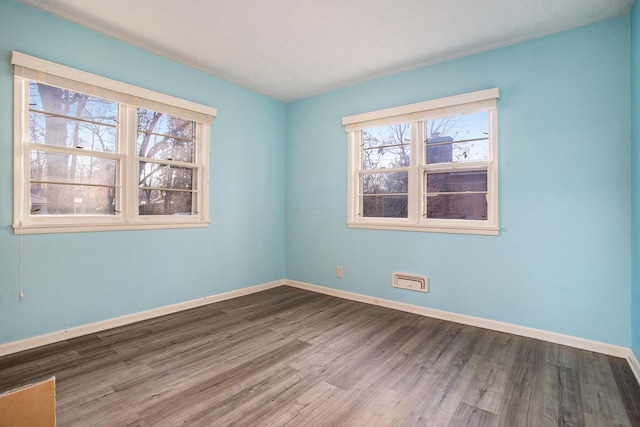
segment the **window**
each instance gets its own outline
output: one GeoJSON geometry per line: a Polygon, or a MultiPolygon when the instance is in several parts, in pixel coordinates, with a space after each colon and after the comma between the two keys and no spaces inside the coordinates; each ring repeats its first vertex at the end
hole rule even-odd
{"type": "Polygon", "coordinates": [[[13,51],[11,61],[14,67],[14,233],[19,234],[161,228],[208,227],[208,178],[209,128],[216,114],[216,109],[132,86],[18,53],[13,51]]]}
{"type": "Polygon", "coordinates": [[[499,234],[498,217],[497,101],[500,91],[496,88],[342,118],[349,141],[349,181],[348,226],[356,228],[364,228],[495,235],[499,234]]]}

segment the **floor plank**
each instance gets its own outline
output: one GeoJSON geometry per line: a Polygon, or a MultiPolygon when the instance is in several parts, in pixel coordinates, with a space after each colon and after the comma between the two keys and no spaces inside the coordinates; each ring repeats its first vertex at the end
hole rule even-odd
{"type": "Polygon", "coordinates": [[[7,356],[0,358],[0,392],[55,375],[57,379],[57,415],[59,426],[81,426],[397,426],[640,426],[640,388],[625,360],[550,343],[429,318],[284,286],[261,292],[7,356]]]}

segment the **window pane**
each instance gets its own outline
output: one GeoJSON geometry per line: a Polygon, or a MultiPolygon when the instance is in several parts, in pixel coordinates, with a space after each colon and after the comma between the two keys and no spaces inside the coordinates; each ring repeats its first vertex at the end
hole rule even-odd
{"type": "Polygon", "coordinates": [[[107,152],[115,152],[117,137],[116,121],[117,115],[117,104],[111,101],[46,85],[42,83],[30,82],[29,140],[37,143],[107,152]]]}
{"type": "Polygon", "coordinates": [[[194,162],[195,122],[169,115],[142,109],[137,109],[137,155],[141,157],[170,160],[188,162],[194,162]]]}
{"type": "Polygon", "coordinates": [[[489,160],[488,129],[488,111],[470,114],[441,118],[425,122],[426,148],[426,164],[468,162],[489,160]]]}
{"type": "Polygon", "coordinates": [[[408,196],[407,197],[408,185],[408,172],[390,172],[388,173],[379,173],[365,174],[361,175],[363,192],[362,201],[362,214],[366,217],[375,217],[406,218],[407,214],[408,196]]]}
{"type": "Polygon", "coordinates": [[[181,167],[148,162],[140,162],[139,215],[194,215],[193,209],[195,196],[193,192],[195,177],[195,172],[193,168],[181,167]]]}
{"type": "Polygon", "coordinates": [[[433,219],[454,219],[477,220],[487,220],[487,202],[485,194],[473,194],[445,194],[430,196],[426,196],[426,206],[427,210],[426,217],[433,219]]]}
{"type": "Polygon", "coordinates": [[[45,181],[63,183],[77,183],[92,184],[112,186],[116,185],[116,174],[117,160],[87,156],[75,155],[56,153],[37,150],[31,150],[31,162],[30,179],[33,181],[45,181]]]}
{"type": "Polygon", "coordinates": [[[396,125],[366,129],[362,131],[362,168],[365,170],[387,168],[408,167],[410,164],[410,125],[406,123],[396,125]]]}
{"type": "Polygon", "coordinates": [[[407,218],[408,214],[408,197],[405,195],[364,195],[362,199],[363,217],[376,217],[399,218],[407,218]]]}
{"type": "Polygon", "coordinates": [[[190,168],[147,162],[140,162],[140,179],[139,183],[140,187],[164,189],[172,189],[193,190],[194,169],[190,168]]]}
{"type": "Polygon", "coordinates": [[[115,188],[111,187],[83,186],[84,185],[49,184],[35,183],[30,185],[30,197],[31,215],[115,215],[115,188]]]}
{"type": "Polygon", "coordinates": [[[140,189],[139,196],[139,215],[190,215],[197,214],[193,209],[195,198],[195,194],[191,192],[162,190],[154,189],[140,189]]]}
{"type": "Polygon", "coordinates": [[[426,189],[428,193],[457,192],[480,191],[487,191],[487,171],[471,171],[467,172],[437,173],[425,173],[427,181],[426,189]]]}
{"type": "Polygon", "coordinates": [[[361,174],[363,194],[378,194],[401,193],[407,193],[408,185],[408,172],[391,172],[387,173],[381,173],[361,174]]]}

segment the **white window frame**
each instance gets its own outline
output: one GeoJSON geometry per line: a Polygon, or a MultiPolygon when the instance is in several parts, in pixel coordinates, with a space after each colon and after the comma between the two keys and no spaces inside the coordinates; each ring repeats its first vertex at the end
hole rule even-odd
{"type": "Polygon", "coordinates": [[[13,51],[11,57],[11,63],[14,67],[14,123],[13,228],[15,234],[30,234],[49,233],[206,227],[210,224],[208,202],[210,139],[210,127],[218,111],[214,108],[113,80],[13,51]],[[29,81],[35,81],[58,87],[91,95],[118,103],[118,148],[115,153],[90,152],[92,156],[114,159],[118,162],[116,184],[119,189],[116,204],[117,213],[113,215],[31,215],[29,176],[30,170],[30,150],[35,147],[46,150],[73,154],[88,155],[80,149],[61,147],[53,148],[29,142],[29,81]],[[138,107],[195,121],[196,125],[193,163],[185,163],[174,161],[153,159],[152,162],[192,167],[196,176],[197,186],[194,190],[196,201],[193,215],[138,215],[138,158],[136,154],[136,112],[138,107]]]}
{"type": "MultiPolygon", "coordinates": [[[[348,214],[347,225],[352,228],[432,232],[464,234],[498,235],[500,230],[498,222],[498,167],[497,100],[499,96],[499,88],[485,90],[448,97],[344,117],[342,122],[348,135],[348,214]],[[362,167],[361,138],[362,130],[370,128],[397,124],[411,123],[411,164],[408,170],[408,218],[362,217],[361,213],[359,184],[362,167]],[[438,164],[424,164],[424,126],[419,125],[425,121],[456,115],[460,115],[488,111],[489,123],[489,155],[487,161],[438,164]],[[433,219],[423,217],[426,208],[423,196],[424,179],[422,178],[425,171],[459,171],[487,170],[487,220],[433,219]]],[[[381,169],[381,172],[391,172],[393,169],[381,169]]]]}

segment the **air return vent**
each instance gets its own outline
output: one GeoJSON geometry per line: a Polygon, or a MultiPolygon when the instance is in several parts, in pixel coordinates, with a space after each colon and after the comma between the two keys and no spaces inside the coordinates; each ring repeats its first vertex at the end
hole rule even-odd
{"type": "Polygon", "coordinates": [[[426,276],[422,276],[403,273],[394,272],[392,276],[392,286],[394,287],[411,290],[424,292],[428,292],[428,279],[426,276]]]}

